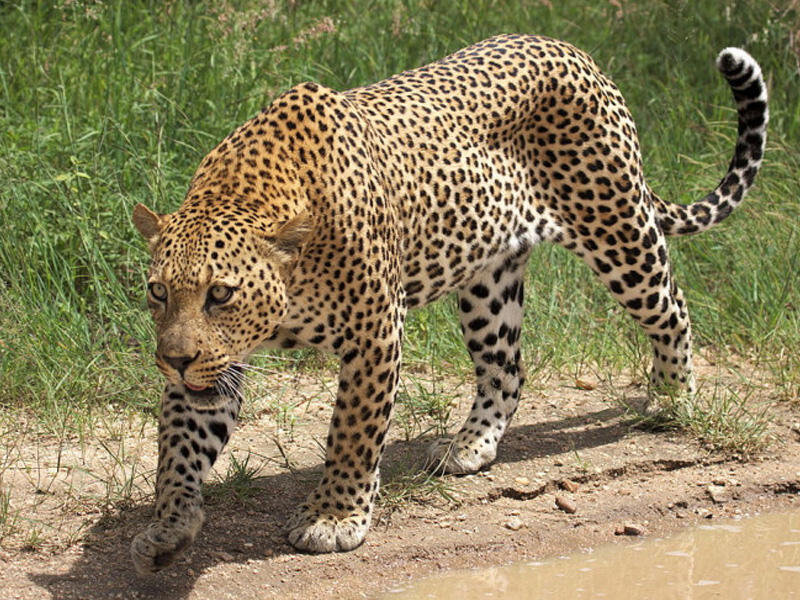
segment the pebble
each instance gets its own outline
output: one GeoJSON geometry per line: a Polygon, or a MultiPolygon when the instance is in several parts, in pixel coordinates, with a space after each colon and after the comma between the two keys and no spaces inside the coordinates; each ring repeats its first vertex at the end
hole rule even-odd
{"type": "Polygon", "coordinates": [[[731,496],[729,491],[724,487],[717,485],[709,485],[706,489],[707,494],[711,498],[714,503],[718,504],[722,504],[727,502],[731,500],[731,496]]]}
{"type": "Polygon", "coordinates": [[[530,484],[530,480],[528,478],[520,476],[521,477],[515,477],[514,479],[515,483],[519,484],[520,485],[526,486],[530,484]]]}
{"type": "Polygon", "coordinates": [[[577,492],[580,486],[576,483],[568,479],[560,480],[560,487],[565,490],[573,493],[577,492]]]}
{"type": "Polygon", "coordinates": [[[512,518],[505,522],[504,525],[506,528],[512,531],[517,531],[526,525],[520,518],[516,517],[512,517],[512,518]]]}
{"type": "Polygon", "coordinates": [[[631,536],[640,536],[644,534],[644,529],[639,525],[630,523],[622,526],[617,527],[614,533],[618,536],[622,535],[631,536]]]}
{"type": "Polygon", "coordinates": [[[555,501],[555,505],[561,510],[569,514],[573,514],[577,511],[577,507],[573,502],[568,499],[561,496],[556,496],[555,501]]]}

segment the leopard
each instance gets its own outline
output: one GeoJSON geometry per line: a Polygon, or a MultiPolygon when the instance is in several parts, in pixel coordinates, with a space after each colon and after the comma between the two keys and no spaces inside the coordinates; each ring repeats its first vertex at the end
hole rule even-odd
{"type": "Polygon", "coordinates": [[[131,556],[138,573],[153,573],[171,564],[193,543],[205,519],[201,485],[235,429],[255,349],[311,347],[338,357],[338,381],[320,481],[287,519],[285,535],[296,550],[314,553],[349,551],[361,545],[371,524],[380,485],[380,463],[399,386],[406,312],[453,294],[476,382],[473,406],[457,434],[432,441],[427,457],[436,473],[466,474],[489,467],[515,413],[526,376],[520,353],[526,267],[534,245],[547,241],[570,250],[590,268],[649,339],[654,355],[648,383],[649,407],[656,412],[666,393],[690,397],[696,390],[687,302],[673,275],[665,238],[702,232],[720,223],[740,205],[762,164],[768,119],[767,92],[760,66],[746,51],[733,47],[722,49],[715,63],[734,95],[739,128],[728,169],[713,191],[687,205],[661,198],[646,184],[635,123],[620,91],[589,55],[569,43],[542,36],[510,33],[486,39],[430,64],[397,74],[377,83],[340,92],[314,82],[300,82],[227,136],[200,163],[178,210],[163,215],[137,203],[131,217],[151,254],[145,293],[156,331],[155,363],[166,381],[160,403],[154,519],[131,542],[131,556]]]}

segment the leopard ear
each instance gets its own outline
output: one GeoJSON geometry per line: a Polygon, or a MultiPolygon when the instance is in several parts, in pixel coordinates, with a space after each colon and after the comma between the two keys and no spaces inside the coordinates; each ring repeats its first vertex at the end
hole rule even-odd
{"type": "Polygon", "coordinates": [[[152,241],[160,234],[163,223],[163,217],[159,215],[140,203],[133,208],[132,220],[135,226],[142,236],[148,241],[152,241]]]}
{"type": "Polygon", "coordinates": [[[282,225],[272,239],[275,249],[280,253],[285,255],[290,260],[296,256],[300,251],[303,245],[309,238],[313,228],[313,224],[311,216],[309,212],[305,210],[282,225]]]}

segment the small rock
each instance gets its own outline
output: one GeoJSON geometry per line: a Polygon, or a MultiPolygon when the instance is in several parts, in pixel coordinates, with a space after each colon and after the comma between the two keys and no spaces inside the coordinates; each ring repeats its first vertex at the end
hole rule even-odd
{"type": "Polygon", "coordinates": [[[615,530],[615,535],[640,536],[644,534],[644,530],[642,526],[635,524],[630,523],[622,526],[617,527],[615,530]]]}
{"type": "Polygon", "coordinates": [[[626,524],[624,527],[624,531],[625,535],[635,536],[639,536],[644,534],[644,529],[640,525],[632,524],[626,524]]]}
{"type": "Polygon", "coordinates": [[[556,496],[555,501],[555,505],[561,510],[569,514],[575,513],[577,509],[576,505],[568,499],[561,496],[556,496]]]}
{"type": "Polygon", "coordinates": [[[524,522],[518,517],[513,517],[504,523],[504,526],[508,529],[512,531],[517,531],[521,529],[521,528],[525,526],[524,522]]]}
{"type": "Polygon", "coordinates": [[[208,554],[214,558],[224,561],[233,561],[233,556],[227,552],[223,551],[212,551],[208,554]]]}
{"type": "Polygon", "coordinates": [[[731,497],[730,492],[724,487],[717,485],[709,485],[706,489],[707,494],[712,500],[716,504],[722,504],[730,501],[731,497]]]}
{"type": "Polygon", "coordinates": [[[565,490],[573,493],[577,492],[580,486],[576,483],[568,479],[564,479],[560,481],[560,487],[565,490]]]}
{"type": "Polygon", "coordinates": [[[530,480],[528,478],[524,477],[515,477],[514,479],[515,483],[519,484],[520,485],[526,486],[530,484],[530,480]]]}

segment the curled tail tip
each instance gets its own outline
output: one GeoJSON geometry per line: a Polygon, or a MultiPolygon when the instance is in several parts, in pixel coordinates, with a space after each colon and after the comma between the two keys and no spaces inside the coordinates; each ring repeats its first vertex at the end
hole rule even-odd
{"type": "Polygon", "coordinates": [[[729,47],[722,50],[717,57],[716,64],[718,69],[728,81],[730,86],[734,89],[737,101],[745,99],[756,100],[766,100],[766,87],[763,82],[762,72],[758,63],[749,53],[742,49],[734,47],[729,47]]]}
{"type": "Polygon", "coordinates": [[[717,57],[716,62],[717,68],[727,77],[735,77],[741,74],[747,67],[752,65],[758,68],[758,65],[753,57],[745,51],[736,47],[727,47],[722,50],[717,57]]]}
{"type": "Polygon", "coordinates": [[[761,69],[756,60],[748,53],[740,48],[729,47],[722,50],[717,57],[716,66],[726,79],[731,89],[738,108],[740,125],[752,130],[765,130],[769,118],[767,86],[764,81],[761,69]]]}
{"type": "Polygon", "coordinates": [[[737,106],[738,134],[733,156],[725,176],[711,193],[687,207],[673,204],[660,200],[660,223],[666,235],[679,235],[703,231],[722,221],[740,204],[759,170],[763,159],[769,115],[766,87],[760,66],[750,54],[740,48],[729,47],[722,50],[717,56],[716,65],[727,81],[737,106]]]}

